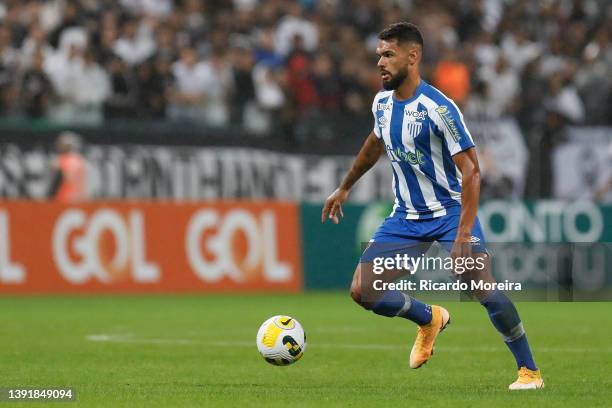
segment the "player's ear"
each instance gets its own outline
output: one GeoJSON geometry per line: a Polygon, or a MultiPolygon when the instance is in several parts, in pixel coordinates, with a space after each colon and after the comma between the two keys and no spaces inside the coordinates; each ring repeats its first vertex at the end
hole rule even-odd
{"type": "Polygon", "coordinates": [[[408,56],[408,60],[411,66],[412,65],[416,65],[419,63],[421,56],[421,50],[420,46],[412,44],[411,44],[407,50],[408,56]]]}

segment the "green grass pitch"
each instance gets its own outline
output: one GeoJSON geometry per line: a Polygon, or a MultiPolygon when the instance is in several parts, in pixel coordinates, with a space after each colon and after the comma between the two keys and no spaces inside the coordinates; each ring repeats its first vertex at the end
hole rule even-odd
{"type": "MultiPolygon", "coordinates": [[[[438,339],[435,356],[419,370],[408,369],[408,355],[415,333],[414,325],[406,320],[379,317],[354,305],[345,292],[295,295],[129,296],[1,297],[2,316],[0,331],[0,387],[26,386],[33,387],[71,386],[76,389],[77,401],[65,406],[138,407],[227,406],[404,407],[483,407],[516,406],[545,407],[612,407],[612,309],[609,303],[522,303],[518,304],[537,361],[545,377],[546,390],[512,393],[506,390],[516,373],[513,360],[479,304],[452,302],[443,303],[452,313],[452,324],[438,339]],[[302,360],[289,367],[270,366],[259,356],[255,344],[255,336],[260,323],[274,314],[287,314],[299,319],[308,334],[308,347],[302,360]]],[[[58,404],[20,403],[37,407],[58,404]]]]}

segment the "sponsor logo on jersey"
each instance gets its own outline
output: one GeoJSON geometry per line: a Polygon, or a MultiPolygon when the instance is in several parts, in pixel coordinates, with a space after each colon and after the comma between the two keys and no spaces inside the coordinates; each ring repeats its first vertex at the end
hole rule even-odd
{"type": "Polygon", "coordinates": [[[405,110],[405,115],[415,119],[416,120],[424,120],[428,115],[427,111],[424,110],[420,111],[413,111],[406,109],[405,110]]]}
{"type": "Polygon", "coordinates": [[[391,110],[391,105],[389,104],[377,103],[377,110],[380,111],[387,111],[391,110]]]}
{"type": "Polygon", "coordinates": [[[444,124],[455,142],[459,142],[461,135],[455,121],[446,105],[443,105],[436,108],[436,112],[438,112],[444,124]]]}
{"type": "Polygon", "coordinates": [[[425,161],[424,159],[425,155],[420,151],[416,149],[414,152],[408,151],[409,152],[404,151],[400,148],[393,149],[389,146],[386,146],[387,152],[389,157],[392,162],[407,162],[413,165],[424,165],[425,161]]]}
{"type": "Polygon", "coordinates": [[[378,119],[378,124],[381,128],[385,128],[388,121],[386,117],[384,116],[379,116],[378,119]]]}

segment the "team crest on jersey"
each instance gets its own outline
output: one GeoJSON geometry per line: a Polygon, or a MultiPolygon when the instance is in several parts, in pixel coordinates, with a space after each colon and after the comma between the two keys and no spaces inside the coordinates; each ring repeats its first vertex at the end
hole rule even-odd
{"type": "Polygon", "coordinates": [[[406,126],[406,128],[409,134],[412,138],[416,138],[420,133],[422,128],[422,123],[420,122],[408,122],[406,126]]]}
{"type": "Polygon", "coordinates": [[[436,108],[436,112],[438,112],[444,124],[455,142],[458,142],[461,137],[461,135],[455,121],[446,105],[443,105],[436,108]]]}

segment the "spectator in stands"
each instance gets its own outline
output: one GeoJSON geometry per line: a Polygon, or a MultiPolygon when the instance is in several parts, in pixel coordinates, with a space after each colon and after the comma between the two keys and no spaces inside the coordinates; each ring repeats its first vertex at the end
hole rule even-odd
{"type": "Polygon", "coordinates": [[[551,77],[549,83],[549,93],[544,100],[544,104],[550,112],[561,117],[562,121],[575,124],[583,121],[585,114],[584,106],[576,88],[571,79],[571,73],[567,72],[559,72],[551,77]]]}
{"type": "Polygon", "coordinates": [[[283,57],[276,53],[274,46],[274,34],[272,29],[268,28],[264,28],[256,34],[255,59],[256,63],[262,63],[271,67],[279,66],[283,65],[284,61],[283,57]]]}
{"type": "Polygon", "coordinates": [[[257,104],[257,106],[262,114],[261,118],[263,122],[261,126],[262,131],[275,132],[285,128],[282,123],[287,121],[289,105],[287,102],[287,75],[285,70],[280,66],[274,64],[270,65],[263,60],[255,66],[253,73],[254,86],[257,104]]]}
{"type": "Polygon", "coordinates": [[[312,65],[312,78],[316,92],[318,101],[318,108],[323,112],[334,115],[338,109],[340,96],[340,92],[338,79],[334,71],[334,67],[331,55],[321,52],[315,55],[312,65]]]}
{"type": "Polygon", "coordinates": [[[433,75],[433,84],[452,99],[458,104],[463,104],[468,96],[470,88],[470,73],[465,63],[461,61],[457,52],[453,48],[446,51],[445,56],[438,64],[435,69],[433,75]]]}
{"type": "Polygon", "coordinates": [[[245,44],[240,44],[231,50],[231,55],[232,67],[231,71],[232,75],[232,81],[234,85],[234,91],[231,96],[232,123],[236,124],[245,125],[247,128],[255,126],[256,128],[260,127],[256,122],[258,112],[254,111],[255,95],[255,88],[252,71],[255,63],[253,53],[249,46],[245,44]]]}
{"type": "Polygon", "coordinates": [[[601,27],[596,36],[595,40],[589,43],[584,49],[582,56],[582,63],[578,65],[575,82],[581,98],[584,102],[585,108],[585,121],[592,124],[605,124],[609,118],[610,112],[609,103],[604,103],[609,100],[612,93],[612,79],[610,75],[612,64],[612,59],[610,58],[606,61],[606,57],[612,56],[612,47],[607,43],[608,41],[606,33],[607,27],[601,27]]]}
{"type": "Polygon", "coordinates": [[[522,86],[522,90],[520,96],[520,103],[516,112],[518,122],[526,136],[530,137],[534,130],[541,127],[544,121],[545,111],[542,101],[542,97],[546,94],[548,87],[548,82],[541,70],[541,57],[537,57],[527,64],[524,68],[520,81],[522,86]]]}
{"type": "Polygon", "coordinates": [[[479,67],[492,66],[495,64],[501,51],[499,46],[494,43],[494,34],[487,31],[481,31],[478,35],[474,37],[473,42],[471,42],[473,49],[473,57],[479,67]]]}
{"type": "Polygon", "coordinates": [[[110,96],[104,102],[104,116],[109,119],[124,118],[134,118],[136,111],[136,84],[132,74],[128,69],[127,65],[119,56],[114,56],[107,65],[110,78],[110,96]]]}
{"type": "Polygon", "coordinates": [[[52,83],[57,100],[51,107],[49,114],[51,119],[59,121],[68,121],[72,120],[74,115],[70,113],[74,107],[74,99],[72,95],[75,92],[74,87],[74,78],[83,63],[82,57],[83,51],[81,46],[74,44],[65,47],[57,51],[50,57],[45,60],[44,69],[52,83]]]}
{"type": "Polygon", "coordinates": [[[498,115],[503,115],[514,111],[514,106],[515,100],[520,91],[520,83],[515,71],[510,65],[504,54],[499,54],[494,67],[484,66],[479,73],[479,77],[487,86],[487,95],[488,103],[491,104],[491,110],[498,115]]]}
{"type": "MultiPolygon", "coordinates": [[[[542,54],[542,46],[529,39],[527,31],[523,30],[518,26],[513,27],[513,31],[504,35],[501,41],[501,49],[505,57],[505,61],[509,64],[513,72],[518,72],[522,71],[526,64],[527,64],[542,54]]],[[[499,64],[499,58],[497,62],[499,64]]]]}
{"type": "Polygon", "coordinates": [[[164,26],[159,26],[156,32],[156,45],[155,52],[153,57],[154,59],[163,58],[169,60],[175,60],[177,56],[176,50],[175,33],[170,27],[164,26]]]}
{"type": "Polygon", "coordinates": [[[52,47],[56,48],[60,48],[60,38],[63,32],[68,29],[74,27],[80,27],[80,19],[81,9],[80,2],[76,1],[69,1],[60,6],[61,12],[61,16],[57,26],[49,33],[49,42],[52,47]]]}
{"type": "Polygon", "coordinates": [[[115,52],[115,44],[118,37],[117,18],[115,14],[111,12],[108,12],[103,15],[101,29],[99,33],[94,33],[92,40],[92,46],[96,54],[97,61],[105,66],[117,55],[115,52]]]}
{"type": "Polygon", "coordinates": [[[19,52],[13,45],[12,40],[12,36],[10,27],[6,25],[0,25],[0,63],[4,67],[12,69],[16,69],[19,61],[19,52]]]}
{"type": "Polygon", "coordinates": [[[205,62],[207,73],[204,84],[206,92],[205,111],[205,116],[204,120],[209,124],[215,126],[224,126],[228,124],[230,113],[230,95],[235,86],[233,82],[232,69],[225,47],[214,47],[205,62]]]}
{"type": "Polygon", "coordinates": [[[340,66],[339,83],[341,90],[342,99],[341,102],[341,108],[344,113],[348,115],[357,115],[369,106],[369,103],[364,96],[368,92],[372,92],[359,80],[360,74],[360,67],[357,59],[347,58],[342,61],[340,66]]]}
{"type": "Polygon", "coordinates": [[[204,110],[206,86],[211,82],[209,68],[204,62],[198,60],[196,50],[190,47],[186,47],[180,51],[180,59],[172,65],[173,81],[173,87],[170,93],[170,99],[169,114],[170,118],[178,120],[185,119],[193,121],[202,121],[205,115],[204,110]]]}
{"type": "Polygon", "coordinates": [[[280,21],[277,27],[275,37],[276,50],[278,54],[285,56],[289,55],[295,48],[296,43],[295,40],[296,37],[301,39],[299,44],[305,52],[314,52],[318,46],[318,31],[316,25],[314,24],[304,16],[304,11],[300,3],[296,1],[288,3],[286,7],[285,14],[280,21]]]}
{"type": "Polygon", "coordinates": [[[13,85],[13,79],[17,74],[19,56],[19,52],[13,47],[11,40],[11,32],[8,26],[4,25],[0,25],[0,113],[5,115],[11,113],[11,108],[14,104],[15,98],[15,89],[13,85]]]}
{"type": "Polygon", "coordinates": [[[34,118],[42,118],[46,116],[48,105],[53,93],[53,88],[50,80],[44,71],[44,51],[40,49],[36,49],[30,59],[29,67],[23,75],[20,86],[20,103],[27,117],[34,118]]]}
{"type": "Polygon", "coordinates": [[[66,59],[58,61],[59,65],[52,68],[55,77],[50,75],[56,91],[60,99],[53,113],[53,119],[60,122],[77,123],[92,125],[101,123],[103,116],[103,105],[112,92],[107,72],[95,61],[93,53],[90,49],[82,51],[76,46],[72,46],[66,59]]]}
{"type": "Polygon", "coordinates": [[[172,88],[173,78],[171,71],[171,60],[164,57],[158,57],[155,61],[143,63],[138,66],[136,74],[137,88],[137,117],[143,119],[162,119],[166,117],[167,99],[167,95],[172,88]]]}
{"type": "Polygon", "coordinates": [[[45,59],[51,57],[54,52],[53,48],[47,42],[46,34],[42,28],[38,23],[34,23],[30,27],[28,35],[23,42],[21,49],[19,51],[19,64],[22,71],[31,67],[35,54],[43,53],[35,57],[37,58],[41,58],[45,59]]]}
{"type": "Polygon", "coordinates": [[[174,76],[174,86],[171,99],[170,116],[174,119],[186,119],[199,122],[203,122],[215,126],[221,126],[226,124],[229,118],[228,95],[232,85],[231,70],[223,50],[215,49],[206,61],[199,61],[195,49],[188,47],[181,51],[181,59],[173,65],[172,69],[174,76]]]}
{"type": "Polygon", "coordinates": [[[483,119],[490,119],[499,117],[500,113],[497,106],[490,103],[490,97],[489,84],[482,80],[477,80],[469,97],[465,105],[464,114],[470,118],[483,119]]]}
{"type": "Polygon", "coordinates": [[[133,19],[129,19],[123,23],[121,37],[114,43],[114,52],[122,58],[128,65],[133,66],[138,64],[144,61],[148,58],[152,56],[155,51],[155,44],[152,29],[148,22],[133,19]]]}
{"type": "Polygon", "coordinates": [[[206,2],[198,0],[185,0],[184,2],[181,16],[182,20],[181,24],[187,37],[187,40],[191,42],[203,37],[209,28],[210,23],[208,20],[210,14],[206,12],[206,2]]]}
{"type": "Polygon", "coordinates": [[[293,39],[293,44],[291,54],[287,57],[288,77],[288,83],[293,100],[295,103],[298,115],[303,116],[315,109],[317,104],[317,95],[312,76],[310,56],[304,47],[302,36],[296,35],[293,39]]]}

